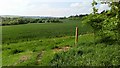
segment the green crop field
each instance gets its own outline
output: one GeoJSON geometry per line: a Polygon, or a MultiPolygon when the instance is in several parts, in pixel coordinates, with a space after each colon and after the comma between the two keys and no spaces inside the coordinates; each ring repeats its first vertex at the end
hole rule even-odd
{"type": "Polygon", "coordinates": [[[2,38],[3,45],[4,43],[8,43],[8,44],[12,42],[13,43],[20,41],[25,41],[37,39],[46,38],[60,37],[67,36],[71,36],[75,35],[75,29],[77,25],[79,28],[79,34],[83,34],[87,32],[92,32],[92,30],[89,25],[86,26],[82,25],[80,20],[65,20],[64,23],[58,23],[60,24],[56,23],[48,23],[44,24],[46,23],[40,24],[29,24],[13,26],[3,26],[2,29],[2,34],[3,40],[2,38]]]}

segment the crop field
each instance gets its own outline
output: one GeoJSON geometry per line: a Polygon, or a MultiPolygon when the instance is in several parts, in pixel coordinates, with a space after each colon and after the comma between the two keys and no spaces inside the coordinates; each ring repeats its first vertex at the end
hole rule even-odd
{"type": "Polygon", "coordinates": [[[60,24],[56,23],[48,23],[44,24],[46,23],[40,24],[27,24],[23,25],[7,26],[3,26],[2,29],[2,35],[3,39],[2,40],[3,44],[6,43],[14,43],[20,41],[18,42],[22,41],[20,42],[27,41],[36,39],[47,38],[60,37],[67,36],[71,36],[75,35],[75,29],[77,25],[79,28],[79,34],[83,34],[88,32],[92,32],[92,30],[89,25],[86,26],[82,25],[80,20],[75,20],[71,21],[73,20],[68,21],[70,20],[65,20],[64,23],[58,23],[60,24]]]}
{"type": "Polygon", "coordinates": [[[94,36],[92,28],[88,25],[85,25],[81,23],[81,20],[64,20],[64,23],[44,23],[40,24],[36,23],[32,24],[16,25],[6,26],[2,26],[2,66],[100,66],[119,65],[120,61],[120,46],[116,44],[112,45],[108,45],[103,43],[95,44],[94,39],[95,36],[94,36]],[[74,44],[75,40],[75,27],[78,26],[79,30],[79,35],[78,44],[76,45],[74,44]]]}

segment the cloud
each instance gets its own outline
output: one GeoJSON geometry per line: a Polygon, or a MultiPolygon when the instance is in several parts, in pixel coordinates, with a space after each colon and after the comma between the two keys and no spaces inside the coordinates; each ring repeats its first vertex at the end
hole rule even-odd
{"type": "MultiPolygon", "coordinates": [[[[34,0],[34,2],[36,1],[37,2],[83,2],[82,0],[34,0]]],[[[84,2],[89,2],[93,1],[91,0],[84,0],[84,2]]],[[[33,1],[33,0],[29,0],[29,1],[33,1]]]]}
{"type": "Polygon", "coordinates": [[[65,16],[70,14],[69,10],[70,12],[70,9],[68,8],[64,8],[66,7],[62,8],[52,7],[51,6],[50,4],[43,3],[39,5],[39,8],[38,5],[34,5],[30,8],[26,10],[25,11],[22,15],[30,15],[34,16],[32,15],[39,16],[37,15],[44,16],[65,16]]]}
{"type": "Polygon", "coordinates": [[[92,9],[91,2],[80,2],[76,3],[72,3],[70,6],[73,11],[74,12],[78,14],[78,13],[81,14],[88,14],[92,12],[92,9]]]}
{"type": "Polygon", "coordinates": [[[30,9],[26,9],[28,10],[24,12],[28,12],[23,14],[26,15],[34,15],[49,16],[67,16],[79,14],[87,14],[91,12],[92,11],[91,8],[91,4],[87,2],[83,3],[85,2],[81,3],[74,2],[76,3],[70,2],[72,3],[67,2],[63,2],[63,4],[59,4],[59,3],[59,2],[55,4],[58,4],[60,6],[65,4],[68,3],[69,3],[69,5],[65,7],[59,7],[59,8],[55,6],[50,6],[53,4],[49,3],[51,4],[47,3],[43,3],[39,4],[39,8],[38,5],[35,5],[31,8],[34,8],[34,10],[30,9]]]}
{"type": "Polygon", "coordinates": [[[13,9],[17,9],[21,7],[23,8],[23,6],[27,6],[28,2],[23,0],[9,0],[11,1],[6,0],[2,0],[0,3],[0,8],[7,10],[11,9],[12,10],[13,9]]]}
{"type": "Polygon", "coordinates": [[[79,3],[73,3],[69,6],[71,7],[76,8],[82,7],[83,6],[79,3]]]}
{"type": "Polygon", "coordinates": [[[17,12],[19,13],[21,11],[25,9],[26,9],[27,5],[28,7],[29,2],[24,0],[3,0],[1,1],[0,2],[0,14],[4,14],[7,13],[5,14],[9,13],[13,14],[17,12]]]}
{"type": "MultiPolygon", "coordinates": [[[[88,13],[87,14],[92,12],[92,8],[91,4],[92,0],[83,0],[85,1],[77,0],[1,0],[0,3],[0,15],[32,15],[32,16],[34,15],[39,16],[37,15],[44,16],[68,16],[78,14],[84,14],[88,13]]],[[[107,6],[105,5],[99,5],[99,11],[102,11],[103,9],[107,9],[107,6]]]]}
{"type": "Polygon", "coordinates": [[[109,4],[99,4],[101,5],[97,8],[99,9],[98,12],[102,12],[104,10],[109,10],[111,8],[107,5],[109,4]]]}

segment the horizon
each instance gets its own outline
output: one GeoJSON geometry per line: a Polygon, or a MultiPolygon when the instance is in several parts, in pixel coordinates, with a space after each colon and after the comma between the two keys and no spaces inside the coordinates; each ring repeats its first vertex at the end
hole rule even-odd
{"type": "Polygon", "coordinates": [[[22,16],[20,17],[25,16],[29,16],[27,17],[33,16],[38,17],[36,16],[41,17],[67,17],[79,15],[88,15],[86,14],[77,14],[75,15],[63,16],[47,16],[35,15],[0,15],[1,16],[22,16]]]}

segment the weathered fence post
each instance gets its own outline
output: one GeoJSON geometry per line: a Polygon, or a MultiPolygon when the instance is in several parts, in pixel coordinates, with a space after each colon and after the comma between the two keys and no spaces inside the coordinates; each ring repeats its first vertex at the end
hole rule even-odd
{"type": "Polygon", "coordinates": [[[77,45],[78,41],[78,27],[76,27],[76,31],[75,38],[75,45],[77,45]]]}

